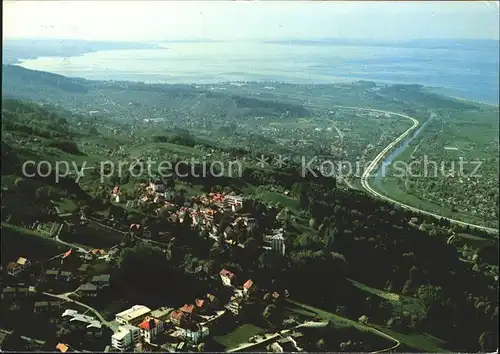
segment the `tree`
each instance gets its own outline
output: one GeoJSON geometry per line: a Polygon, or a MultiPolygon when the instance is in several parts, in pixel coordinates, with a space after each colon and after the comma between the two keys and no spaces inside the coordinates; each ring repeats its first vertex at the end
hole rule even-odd
{"type": "Polygon", "coordinates": [[[420,300],[428,307],[429,307],[433,304],[441,300],[442,294],[442,288],[438,286],[434,286],[429,284],[425,284],[425,285],[420,286],[417,291],[417,295],[420,300]]]}
{"type": "Polygon", "coordinates": [[[317,229],[317,223],[315,218],[311,218],[309,221],[309,227],[314,228],[312,229],[317,229]]]}
{"type": "Polygon", "coordinates": [[[273,324],[276,316],[276,312],[277,308],[274,304],[269,304],[271,305],[267,305],[265,309],[264,308],[263,317],[271,324],[273,324]]]}
{"type": "Polygon", "coordinates": [[[368,316],[364,315],[362,315],[358,320],[359,323],[363,324],[367,324],[369,319],[368,316]]]}
{"type": "Polygon", "coordinates": [[[93,213],[93,209],[88,205],[84,205],[81,210],[84,216],[87,217],[91,216],[93,213]]]}
{"type": "Polygon", "coordinates": [[[316,343],[316,348],[320,351],[324,351],[326,347],[325,342],[326,341],[323,338],[319,339],[316,343]]]}
{"type": "Polygon", "coordinates": [[[480,336],[478,342],[480,346],[482,352],[492,352],[496,350],[497,349],[496,345],[493,340],[493,334],[490,332],[482,332],[480,336]]]}

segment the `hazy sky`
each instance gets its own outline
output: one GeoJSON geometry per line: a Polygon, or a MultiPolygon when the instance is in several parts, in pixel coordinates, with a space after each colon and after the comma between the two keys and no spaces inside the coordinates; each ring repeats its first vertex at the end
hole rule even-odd
{"type": "Polygon", "coordinates": [[[196,38],[227,39],[324,38],[394,39],[401,40],[423,38],[478,38],[499,39],[499,11],[498,2],[338,2],[264,1],[239,2],[227,1],[78,1],[7,1],[3,0],[3,38],[39,37],[98,40],[154,40],[196,38]]]}

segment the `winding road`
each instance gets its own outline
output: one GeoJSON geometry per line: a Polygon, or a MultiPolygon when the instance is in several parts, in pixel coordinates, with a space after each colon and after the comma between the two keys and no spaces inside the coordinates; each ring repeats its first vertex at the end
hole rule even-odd
{"type": "Polygon", "coordinates": [[[250,342],[242,344],[234,348],[225,351],[229,353],[247,350],[252,347],[266,343],[272,340],[287,334],[291,333],[295,330],[302,328],[320,328],[328,326],[328,321],[317,322],[315,321],[307,321],[294,327],[289,329],[285,329],[265,337],[262,340],[254,342],[250,342]]]}
{"type": "Polygon", "coordinates": [[[408,119],[414,124],[394,140],[379,153],[375,157],[364,171],[361,177],[361,184],[368,193],[374,196],[392,203],[409,210],[440,219],[441,218],[445,218],[452,223],[463,226],[467,226],[487,232],[497,234],[499,229],[497,229],[470,223],[459,220],[453,219],[408,205],[393,199],[380,193],[371,187],[369,183],[369,179],[372,172],[376,171],[378,165],[390,150],[394,148],[398,143],[402,141],[414,130],[418,127],[419,123],[416,119],[404,114],[389,111],[366,108],[343,106],[336,106],[334,107],[365,111],[369,111],[381,113],[386,113],[408,119]]]}
{"type": "Polygon", "coordinates": [[[117,324],[113,321],[106,321],[102,315],[94,308],[84,303],[74,300],[68,296],[74,293],[72,292],[61,294],[54,294],[46,292],[43,292],[44,295],[56,298],[73,303],[86,308],[92,312],[101,322],[103,324],[109,328],[114,332],[118,332],[118,324],[117,324]]]}

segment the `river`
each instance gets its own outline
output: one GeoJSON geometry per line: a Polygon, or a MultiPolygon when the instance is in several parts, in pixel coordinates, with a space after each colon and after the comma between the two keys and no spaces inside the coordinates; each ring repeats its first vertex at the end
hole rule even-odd
{"type": "Polygon", "coordinates": [[[417,138],[420,133],[425,127],[429,123],[438,115],[434,112],[431,112],[429,119],[426,121],[397,147],[383,160],[375,176],[375,180],[374,181],[376,186],[380,187],[383,178],[386,176],[387,168],[408,146],[410,142],[417,138]]]}

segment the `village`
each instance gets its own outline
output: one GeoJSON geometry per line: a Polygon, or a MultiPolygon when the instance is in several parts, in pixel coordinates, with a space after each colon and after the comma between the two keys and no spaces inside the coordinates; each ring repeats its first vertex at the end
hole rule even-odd
{"type": "MultiPolygon", "coordinates": [[[[2,310],[12,312],[13,317],[19,311],[31,312],[37,318],[42,317],[61,332],[71,332],[73,336],[58,336],[65,338],[77,338],[76,334],[83,336],[79,343],[59,342],[53,348],[43,347],[61,352],[98,350],[113,351],[205,351],[205,345],[221,322],[237,327],[245,322],[247,314],[262,306],[264,313],[284,312],[285,301],[290,295],[286,289],[261,289],[255,280],[243,278],[230,269],[219,269],[210,274],[205,269],[195,269],[196,273],[204,273],[205,279],[218,282],[221,286],[201,296],[186,300],[184,306],[176,307],[168,303],[154,309],[142,304],[136,304],[107,315],[107,321],[93,305],[112,300],[114,282],[109,270],[115,264],[122,248],[128,243],[150,243],[163,247],[161,237],[152,235],[147,226],[136,222],[126,226],[110,215],[106,223],[92,215],[79,215],[77,224],[110,229],[123,237],[122,241],[108,248],[91,248],[65,241],[64,234],[69,235],[72,225],[69,221],[50,227],[50,231],[57,241],[68,247],[67,251],[45,260],[29,259],[20,254],[17,260],[13,259],[2,271],[2,310]]],[[[157,215],[173,223],[187,224],[202,237],[222,247],[235,247],[245,250],[245,243],[240,236],[242,230],[252,233],[259,228],[258,221],[247,213],[240,213],[246,198],[234,193],[208,193],[184,199],[182,205],[175,204],[176,191],[166,186],[160,178],[151,178],[148,184],[138,184],[137,200],[125,200],[118,185],[109,192],[111,201],[118,205],[153,204],[157,215]]],[[[298,329],[302,325],[296,317],[290,316],[281,320],[274,331],[253,336],[235,346],[232,351],[258,346],[269,351],[303,350],[296,340],[302,336],[298,329]],[[280,334],[279,329],[287,331],[280,334]]],[[[274,252],[283,255],[287,252],[283,226],[263,232],[261,244],[262,252],[274,252]]]]}

